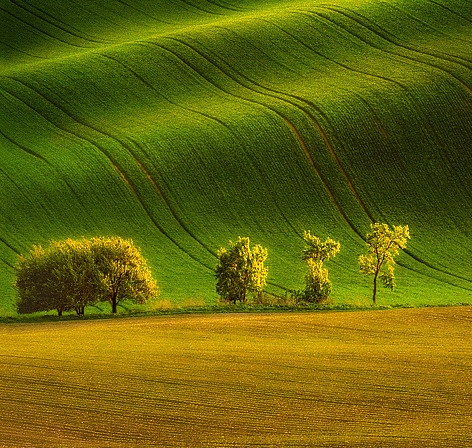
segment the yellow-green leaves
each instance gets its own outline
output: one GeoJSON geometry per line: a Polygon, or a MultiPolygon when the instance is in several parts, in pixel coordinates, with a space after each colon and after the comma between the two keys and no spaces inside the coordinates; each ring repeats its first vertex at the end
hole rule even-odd
{"type": "Polygon", "coordinates": [[[303,260],[311,259],[323,262],[335,256],[339,252],[341,247],[340,243],[328,238],[323,243],[317,236],[311,235],[311,231],[304,231],[304,239],[306,244],[305,248],[303,252],[303,260]]]}
{"type": "Polygon", "coordinates": [[[305,278],[305,288],[301,296],[304,301],[318,303],[327,300],[332,290],[332,284],[328,277],[328,270],[322,266],[325,261],[333,257],[339,252],[341,247],[340,243],[328,238],[323,243],[319,237],[312,235],[310,231],[304,231],[305,247],[303,251],[303,258],[307,264],[308,272],[305,278]]]}
{"type": "Polygon", "coordinates": [[[264,264],[268,254],[267,250],[260,245],[250,248],[250,241],[248,237],[238,237],[237,243],[230,242],[229,249],[221,248],[218,252],[219,263],[215,269],[215,273],[217,280],[216,290],[223,300],[235,303],[238,301],[243,302],[246,300],[246,295],[249,290],[255,296],[261,295],[266,282],[268,270],[264,264]]]}
{"type": "Polygon", "coordinates": [[[108,300],[112,306],[112,312],[116,312],[118,303],[123,300],[129,300],[135,303],[142,303],[158,294],[158,290],[145,261],[131,240],[127,240],[117,237],[76,240],[69,239],[62,241],[52,241],[46,249],[35,245],[28,256],[20,256],[16,268],[16,279],[15,286],[18,294],[17,309],[19,313],[28,313],[58,309],[59,316],[64,311],[75,309],[78,315],[83,314],[85,306],[108,300]]]}
{"type": "Polygon", "coordinates": [[[366,243],[368,250],[367,255],[360,255],[359,260],[360,273],[374,276],[373,297],[373,303],[376,303],[377,280],[379,277],[385,286],[393,290],[395,286],[394,266],[395,262],[395,258],[398,254],[400,249],[404,249],[410,236],[408,226],[393,226],[393,230],[387,224],[375,223],[371,224],[371,232],[366,234],[366,243]]]}

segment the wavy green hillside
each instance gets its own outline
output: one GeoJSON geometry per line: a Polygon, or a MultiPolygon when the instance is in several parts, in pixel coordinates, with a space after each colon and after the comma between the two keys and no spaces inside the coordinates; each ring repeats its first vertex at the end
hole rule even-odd
{"type": "Polygon", "coordinates": [[[397,293],[381,292],[380,303],[432,303],[470,301],[472,295],[472,11],[469,0],[309,0],[164,0],[160,2],[121,0],[94,1],[4,0],[0,7],[0,298],[4,311],[11,311],[13,268],[17,254],[26,252],[32,244],[59,238],[117,234],[135,241],[149,261],[164,297],[176,301],[191,298],[215,299],[213,269],[216,249],[243,235],[269,248],[270,291],[301,287],[304,267],[300,259],[303,229],[342,241],[342,251],[330,264],[335,300],[368,303],[371,280],[358,275],[357,256],[363,249],[363,237],[371,221],[410,225],[412,237],[407,252],[399,258],[397,293]]]}

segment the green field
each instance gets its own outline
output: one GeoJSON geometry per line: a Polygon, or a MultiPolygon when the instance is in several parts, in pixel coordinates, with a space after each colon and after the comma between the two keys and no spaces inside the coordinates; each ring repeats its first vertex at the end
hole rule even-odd
{"type": "Polygon", "coordinates": [[[470,447],[472,385],[470,381],[472,366],[472,346],[469,338],[472,321],[472,307],[448,307],[384,311],[309,313],[194,315],[30,324],[0,324],[0,386],[0,446],[5,447],[247,447],[251,446],[266,447],[470,447]]]}
{"type": "Polygon", "coordinates": [[[0,315],[14,315],[13,267],[18,254],[27,252],[32,245],[55,239],[116,235],[133,239],[148,260],[161,290],[161,299],[176,304],[189,300],[210,304],[216,300],[213,272],[218,248],[243,235],[269,249],[269,291],[278,294],[303,286],[304,266],[300,259],[303,230],[341,241],[342,251],[330,264],[334,302],[369,304],[371,280],[358,275],[357,257],[363,250],[363,238],[372,220],[410,226],[412,240],[399,261],[397,293],[380,292],[379,303],[416,305],[472,302],[472,11],[469,0],[332,0],[225,0],[103,1],[5,0],[0,5],[0,315]]]}

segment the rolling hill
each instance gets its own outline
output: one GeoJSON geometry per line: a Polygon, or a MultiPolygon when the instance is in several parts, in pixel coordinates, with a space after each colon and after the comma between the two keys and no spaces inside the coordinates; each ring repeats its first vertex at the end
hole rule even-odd
{"type": "Polygon", "coordinates": [[[472,11],[469,0],[331,0],[167,0],[160,2],[122,0],[56,2],[52,0],[3,0],[0,5],[0,306],[2,314],[13,312],[13,267],[18,253],[28,252],[30,245],[68,237],[118,235],[133,239],[147,257],[162,291],[161,297],[177,302],[190,297],[212,302],[215,298],[213,272],[218,248],[241,234],[269,248],[269,291],[281,294],[303,284],[304,265],[300,260],[303,229],[341,241],[342,251],[329,266],[336,301],[369,302],[371,280],[358,275],[357,257],[363,250],[363,236],[373,221],[410,225],[412,239],[399,260],[397,293],[381,292],[380,303],[422,303],[469,302],[472,296],[472,11]]]}

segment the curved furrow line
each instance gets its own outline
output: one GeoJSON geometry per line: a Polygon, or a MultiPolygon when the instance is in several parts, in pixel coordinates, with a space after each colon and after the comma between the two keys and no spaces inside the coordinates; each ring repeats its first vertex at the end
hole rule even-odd
{"type": "MultiPolygon", "coordinates": [[[[17,48],[10,44],[4,41],[0,41],[0,43],[6,47],[7,47],[16,52],[21,53],[27,56],[39,59],[43,61],[48,60],[50,60],[49,59],[43,56],[37,55],[32,54],[25,51],[17,48]]],[[[1,71],[1,67],[0,69],[1,71]]]]}
{"type": "Polygon", "coordinates": [[[51,166],[51,164],[44,158],[39,154],[32,150],[20,144],[7,135],[0,129],[0,135],[14,145],[30,155],[40,160],[45,163],[49,166],[51,166]]]}
{"type": "MultiPolygon", "coordinates": [[[[232,132],[230,128],[221,120],[216,117],[206,114],[202,112],[182,105],[171,100],[167,97],[160,91],[155,88],[152,84],[147,81],[138,73],[134,70],[128,65],[124,63],[115,57],[111,56],[107,54],[99,53],[95,53],[100,56],[108,59],[113,61],[121,66],[127,70],[131,73],[143,84],[153,91],[153,93],[157,95],[173,106],[177,107],[195,114],[201,116],[203,116],[223,126],[231,132],[232,132]]],[[[143,45],[143,42],[138,42],[138,44],[143,45]]]]}
{"type": "MultiPolygon", "coordinates": [[[[268,109],[274,113],[286,123],[290,123],[288,119],[275,109],[261,102],[246,98],[246,97],[236,95],[229,90],[227,90],[221,86],[216,84],[205,76],[202,72],[188,63],[173,51],[155,42],[146,42],[149,44],[157,46],[162,50],[166,51],[190,68],[209,84],[231,97],[236,98],[245,102],[258,105],[268,109]]],[[[299,233],[281,210],[279,205],[275,204],[285,221],[298,237],[299,233]]],[[[334,200],[334,203],[339,212],[343,215],[344,213],[338,202],[334,200]]],[[[325,186],[327,187],[326,181],[323,178],[318,171],[316,171],[317,175],[325,186]]],[[[223,73],[239,85],[242,86],[236,79],[231,78],[231,76],[224,72],[223,73]]],[[[347,221],[356,233],[359,233],[350,220],[347,221]]],[[[334,196],[328,188],[328,194],[332,199],[334,196]]],[[[293,124],[289,127],[292,132],[295,127],[293,124]]],[[[300,143],[297,136],[298,132],[294,135],[300,143]]],[[[263,182],[267,185],[267,184],[262,175],[263,182]]],[[[309,164],[314,167],[312,163],[309,164]]]]}
{"type": "MultiPolygon", "coordinates": [[[[221,90],[225,93],[241,100],[256,104],[268,109],[284,121],[294,134],[306,156],[310,154],[306,145],[295,127],[288,118],[276,109],[262,102],[236,95],[220,86],[216,85],[213,81],[206,77],[204,73],[192,64],[173,51],[156,43],[153,44],[167,50],[180,60],[209,83],[221,90]]],[[[361,235],[360,231],[355,226],[352,222],[346,215],[339,203],[330,189],[324,177],[320,172],[319,169],[310,155],[308,161],[315,171],[315,172],[332,200],[336,208],[351,228],[356,234],[361,235]]],[[[235,78],[230,75],[211,61],[194,49],[202,57],[216,67],[226,76],[241,86],[254,93],[262,94],[242,84],[235,78]]],[[[301,111],[306,113],[302,108],[291,102],[285,100],[274,94],[264,94],[272,97],[287,103],[301,111]]],[[[174,38],[168,38],[174,40],[193,49],[190,45],[174,38]]]]}
{"type": "Polygon", "coordinates": [[[100,40],[89,38],[91,37],[84,37],[83,35],[79,34],[80,30],[67,24],[56,17],[52,16],[42,9],[37,7],[30,4],[25,0],[22,2],[30,6],[29,8],[21,4],[16,0],[8,0],[13,4],[19,8],[29,13],[41,21],[43,21],[65,33],[83,40],[94,43],[113,43],[113,41],[100,39],[100,40]],[[60,26],[53,22],[56,21],[68,27],[70,29],[66,29],[64,26],[60,26]],[[47,17],[47,18],[41,16],[35,11],[41,11],[39,12],[47,17]],[[75,32],[71,31],[72,28],[75,32]]]}
{"type": "MultiPolygon", "coordinates": [[[[330,59],[324,55],[318,52],[311,47],[305,44],[292,35],[293,38],[297,39],[300,43],[304,45],[318,55],[349,71],[363,75],[369,77],[387,82],[392,84],[398,87],[405,92],[408,98],[413,99],[413,95],[409,88],[398,81],[384,76],[368,72],[353,68],[346,64],[330,59]]],[[[459,79],[455,78],[465,89],[472,93],[472,90],[467,86],[459,79]]],[[[415,101],[409,101],[411,107],[416,107],[415,101]]],[[[413,62],[419,62],[413,59],[413,62]]],[[[350,90],[344,89],[348,91],[350,90]]],[[[338,25],[335,26],[339,27],[338,25]]],[[[368,43],[365,44],[369,45],[368,43]]]]}
{"type": "MultiPolygon", "coordinates": [[[[383,76],[371,74],[367,72],[359,71],[361,70],[354,69],[344,64],[335,62],[344,68],[348,70],[368,76],[370,76],[387,81],[396,85],[406,92],[408,97],[411,97],[412,95],[408,88],[399,82],[383,76]]],[[[435,131],[434,126],[430,125],[429,128],[430,132],[436,136],[436,139],[439,143],[440,139],[437,136],[436,129],[435,131]]],[[[419,116],[423,115],[421,111],[414,102],[410,101],[410,105],[417,110],[419,116]]],[[[458,80],[466,89],[470,91],[470,89],[466,86],[459,80],[458,80]]],[[[425,117],[425,123],[429,123],[428,117],[425,117]]],[[[318,54],[314,49],[314,51],[318,54]]]]}
{"type": "MultiPolygon", "coordinates": [[[[334,12],[356,23],[387,42],[406,49],[412,51],[434,57],[438,59],[442,59],[462,65],[465,63],[471,64],[472,60],[459,56],[439,51],[430,50],[427,53],[423,48],[419,49],[412,44],[405,42],[406,43],[401,42],[398,36],[388,31],[377,23],[357,11],[337,5],[335,6],[319,6],[323,9],[334,12]]],[[[400,8],[392,4],[388,4],[389,7],[396,10],[409,17],[414,21],[419,21],[416,17],[404,11],[400,8]]],[[[428,27],[437,32],[443,34],[449,38],[449,40],[463,40],[455,36],[450,36],[445,34],[441,31],[433,28],[430,25],[420,21],[423,25],[428,27]]],[[[467,64],[465,68],[470,68],[467,64]]]]}
{"type": "MultiPolygon", "coordinates": [[[[195,10],[209,14],[221,16],[224,16],[224,14],[209,10],[202,7],[200,7],[196,5],[189,0],[178,0],[182,3],[186,5],[191,9],[188,10],[195,10]]],[[[170,1],[174,1],[176,0],[172,0],[170,1]]]]}
{"type": "MultiPolygon", "coordinates": [[[[52,164],[44,157],[23,145],[20,144],[0,130],[0,134],[7,140],[14,145],[27,153],[47,164],[58,176],[65,184],[74,196],[78,202],[85,210],[86,208],[80,195],[78,195],[74,188],[73,189],[71,185],[64,175],[52,164]]],[[[10,92],[7,92],[2,86],[2,90],[6,92],[12,97],[23,104],[31,110],[39,114],[39,112],[33,108],[28,104],[10,92]]],[[[48,120],[45,120],[52,124],[54,124],[48,120]]]]}
{"type": "MultiPolygon", "coordinates": [[[[93,3],[91,4],[97,3],[93,6],[99,5],[103,2],[91,2],[89,1],[85,2],[81,1],[79,2],[75,0],[68,0],[68,2],[75,3],[80,10],[86,11],[92,15],[100,19],[118,29],[122,29],[126,30],[128,27],[112,20],[111,15],[103,14],[101,10],[100,13],[95,9],[90,9],[85,6],[86,3],[93,3]]],[[[102,26],[106,25],[103,22],[102,26]]],[[[105,5],[106,8],[106,2],[105,5]]]]}
{"type": "MultiPolygon", "coordinates": [[[[20,144],[0,130],[0,133],[4,138],[17,147],[36,158],[40,159],[43,162],[51,169],[56,173],[61,180],[68,188],[81,206],[86,210],[83,200],[77,193],[71,185],[63,174],[52,164],[45,158],[41,155],[23,145],[20,144]]],[[[9,94],[13,98],[20,102],[28,108],[39,115],[40,115],[48,122],[54,126],[59,129],[54,123],[46,118],[30,105],[17,96],[12,93],[7,91],[3,86],[1,89],[9,94]]]]}
{"type": "MultiPolygon", "coordinates": [[[[459,285],[456,283],[454,283],[450,280],[434,275],[438,272],[445,274],[449,277],[452,275],[449,272],[443,271],[432,266],[427,263],[416,257],[410,257],[420,264],[432,269],[433,272],[428,272],[428,274],[422,272],[418,269],[415,269],[407,265],[401,261],[396,261],[397,265],[405,269],[409,270],[429,279],[433,278],[435,280],[458,289],[465,291],[472,291],[472,287],[468,287],[463,285],[459,285]]],[[[471,281],[463,277],[451,276],[463,280],[467,280],[468,283],[471,283],[471,281]]],[[[407,250],[401,250],[408,255],[412,253],[407,250]]]]}
{"type": "MultiPolygon", "coordinates": [[[[14,247],[1,236],[0,237],[0,242],[10,249],[11,251],[17,255],[20,255],[21,252],[17,249],[14,247]]],[[[8,266],[12,268],[16,267],[9,261],[2,258],[2,262],[8,266]]]]}
{"type": "Polygon", "coordinates": [[[236,12],[243,12],[244,10],[245,9],[235,7],[235,6],[225,1],[207,0],[207,2],[223,9],[224,9],[236,12]]]}
{"type": "MultiPolygon", "coordinates": [[[[398,81],[377,74],[371,73],[350,67],[350,66],[342,62],[330,58],[304,42],[297,37],[293,34],[273,23],[273,25],[294,39],[300,44],[314,53],[314,54],[323,59],[346,70],[365,76],[391,83],[399,87],[404,91],[408,91],[407,87],[402,84],[398,81]]],[[[299,15],[306,15],[307,17],[312,18],[311,14],[308,12],[299,11],[299,15]]],[[[334,24],[337,28],[341,28],[344,32],[346,30],[338,25],[334,24]]],[[[325,19],[321,15],[320,18],[325,19]]]]}
{"type": "MultiPolygon", "coordinates": [[[[464,82],[453,73],[451,71],[440,65],[425,61],[420,58],[415,58],[415,57],[389,50],[368,40],[364,37],[345,27],[338,23],[332,18],[320,15],[339,29],[346,33],[350,34],[364,44],[382,53],[394,56],[393,60],[403,59],[403,60],[430,67],[448,75],[465,87],[467,87],[464,82]]],[[[396,43],[382,36],[363,24],[338,11],[334,10],[336,12],[345,17],[346,17],[379,37],[385,41],[399,48],[401,48],[409,52],[413,52],[424,56],[428,56],[438,60],[446,61],[459,64],[464,68],[471,69],[467,65],[439,57],[434,55],[421,52],[396,43]]],[[[307,14],[319,15],[321,14],[312,12],[307,14]]],[[[326,8],[331,11],[334,9],[326,8]]]]}
{"type": "MultiPolygon", "coordinates": [[[[216,256],[216,252],[212,250],[202,241],[195,235],[178,215],[168,201],[162,190],[133,153],[131,148],[127,147],[128,150],[137,164],[143,172],[166,206],[172,215],[182,228],[204,249],[213,256],[216,256]]],[[[140,75],[126,64],[113,57],[103,54],[99,55],[111,60],[125,68],[130,72],[142,83],[152,90],[156,94],[163,98],[170,103],[184,110],[189,111],[200,116],[203,116],[223,126],[227,129],[234,135],[233,131],[221,120],[211,116],[176,103],[170,100],[166,97],[140,75]]],[[[129,138],[137,148],[141,148],[138,142],[129,138]]]]}
{"type": "Polygon", "coordinates": [[[125,0],[116,0],[120,3],[131,9],[132,9],[156,21],[156,22],[163,23],[169,25],[171,25],[175,23],[165,21],[156,17],[152,15],[147,12],[137,8],[136,6],[124,1],[125,0]]]}
{"type": "MultiPolygon", "coordinates": [[[[383,53],[393,55],[396,59],[400,58],[417,64],[424,65],[437,70],[450,76],[468,90],[470,89],[463,80],[462,80],[449,70],[442,66],[421,60],[421,59],[387,50],[381,46],[375,45],[352,31],[340,25],[333,20],[326,18],[329,21],[334,25],[353,36],[363,43],[383,53]]],[[[384,38],[377,34],[380,37],[387,42],[405,50],[413,51],[421,55],[421,52],[414,50],[410,50],[406,47],[384,38]]],[[[376,33],[359,22],[355,22],[375,34],[376,33]]],[[[442,60],[441,58],[424,53],[424,55],[442,60]]],[[[464,64],[460,64],[465,68],[470,68],[464,64]]],[[[370,74],[373,76],[380,76],[378,75],[370,74]]],[[[452,63],[456,61],[448,61],[452,63]]]]}
{"type": "MultiPolygon", "coordinates": [[[[460,41],[466,43],[472,43],[472,39],[469,39],[448,34],[440,29],[434,27],[425,21],[420,19],[411,13],[408,12],[403,8],[392,3],[387,5],[389,7],[400,12],[402,14],[406,16],[414,22],[418,23],[432,31],[438,34],[451,40],[455,40],[460,41]]],[[[382,3],[387,4],[384,0],[382,3]]],[[[366,16],[360,15],[364,18],[366,16]]],[[[453,55],[448,55],[451,56],[453,55]]]]}
{"type": "MultiPolygon", "coordinates": [[[[249,48],[251,47],[264,56],[268,60],[271,62],[271,65],[277,65],[286,72],[290,72],[296,75],[300,75],[295,69],[288,65],[282,62],[277,58],[270,56],[260,45],[256,45],[255,41],[249,39],[230,28],[224,27],[220,25],[213,25],[213,28],[218,28],[224,30],[225,32],[234,34],[237,38],[238,42],[246,42],[246,46],[249,48]]],[[[256,17],[251,19],[251,23],[258,22],[266,22],[268,20],[256,17]]],[[[179,39],[174,37],[175,41],[179,39]]],[[[184,41],[178,40],[182,43],[184,41]]],[[[195,48],[191,48],[195,51],[195,48]]]]}
{"type": "MultiPolygon", "coordinates": [[[[275,90],[261,84],[251,79],[224,61],[220,60],[226,67],[238,76],[242,78],[251,85],[262,89],[262,93],[236,79],[234,75],[230,75],[225,71],[226,76],[231,77],[234,81],[248,89],[259,94],[276,98],[287,103],[301,111],[308,116],[322,138],[330,154],[337,165],[346,181],[349,188],[359,204],[372,222],[374,220],[370,213],[358,194],[351,180],[342,166],[331,144],[318,120],[303,106],[287,99],[287,98],[295,99],[302,104],[311,108],[321,115],[329,124],[329,120],[319,107],[313,103],[299,96],[275,90]]],[[[179,39],[171,38],[190,48],[211,64],[215,66],[216,64],[193,46],[179,39]]],[[[213,57],[217,58],[217,55],[213,53],[213,57]]],[[[207,47],[206,50],[212,52],[207,47]]],[[[359,234],[358,229],[354,229],[359,234]]],[[[221,67],[217,66],[222,71],[221,67]]]]}
{"type": "MultiPolygon", "coordinates": [[[[380,131],[387,143],[390,139],[388,133],[383,125],[381,120],[375,110],[369,102],[359,94],[357,92],[346,89],[347,90],[368,108],[371,114],[375,119],[376,122],[379,127],[380,131]]],[[[407,169],[404,163],[401,159],[400,155],[397,149],[394,145],[390,144],[388,146],[390,150],[395,156],[396,162],[400,167],[402,173],[405,173],[407,169]]]]}
{"type": "Polygon", "coordinates": [[[4,12],[8,15],[14,18],[14,19],[22,24],[26,25],[33,29],[37,32],[46,36],[52,39],[60,42],[64,44],[79,48],[89,48],[91,47],[79,45],[74,43],[68,42],[59,38],[56,36],[52,35],[45,31],[38,28],[30,23],[23,20],[4,8],[0,7],[0,10],[4,12]]]}
{"type": "MultiPolygon", "coordinates": [[[[366,214],[373,223],[375,221],[367,207],[360,197],[353,183],[341,163],[321,126],[317,120],[305,107],[297,105],[291,102],[295,106],[301,108],[305,114],[307,114],[321,135],[333,159],[339,168],[349,187],[352,193],[366,214]]],[[[230,68],[235,71],[253,85],[256,85],[266,91],[275,93],[280,100],[280,95],[294,99],[307,106],[323,117],[324,121],[329,123],[330,121],[325,113],[317,106],[312,102],[300,96],[272,89],[265,86],[250,79],[232,67],[230,68]]],[[[395,83],[406,91],[406,87],[397,82],[384,77],[356,70],[346,65],[330,59],[321,53],[318,52],[282,28],[266,19],[261,19],[281,30],[317,55],[345,69],[364,75],[381,79],[385,81],[395,83]]],[[[353,94],[353,92],[343,86],[339,88],[353,94]]],[[[371,110],[373,109],[369,106],[371,110]]]]}
{"type": "MultiPolygon", "coordinates": [[[[472,284],[472,279],[467,277],[462,276],[457,274],[453,274],[444,269],[439,268],[426,261],[415,255],[408,249],[403,249],[403,253],[404,252],[412,258],[419,263],[424,265],[432,269],[448,275],[449,276],[460,279],[472,284]]],[[[472,287],[469,289],[472,290],[472,287]]]]}
{"type": "MultiPolygon", "coordinates": [[[[134,74],[138,79],[152,90],[158,95],[174,106],[181,109],[206,118],[219,124],[222,126],[234,137],[235,141],[239,141],[240,138],[229,125],[219,118],[214,116],[173,101],[168,98],[159,91],[151,84],[140,75],[124,63],[115,58],[103,54],[101,55],[115,61],[134,74]]],[[[298,231],[289,220],[281,208],[277,201],[274,200],[274,204],[287,226],[298,236],[300,236],[298,231]]],[[[176,219],[181,222],[182,227],[186,228],[189,234],[191,234],[187,227],[169,204],[161,190],[156,184],[155,186],[158,190],[160,195],[165,201],[169,209],[176,219]]],[[[265,190],[269,192],[270,189],[262,168],[257,164],[256,168],[260,175],[261,180],[265,186],[265,190]]],[[[215,252],[207,247],[205,244],[195,237],[210,254],[216,256],[215,252]]],[[[137,147],[143,150],[140,144],[135,140],[128,137],[133,143],[137,147]]],[[[154,180],[147,172],[146,176],[155,184],[154,180]]],[[[154,44],[151,42],[145,42],[145,44],[154,44]]],[[[155,167],[155,163],[150,162],[155,167]]]]}
{"type": "MultiPolygon", "coordinates": [[[[225,75],[240,85],[252,92],[277,99],[294,107],[308,116],[315,127],[319,132],[322,138],[331,154],[335,156],[335,160],[340,164],[327,137],[318,121],[303,107],[283,97],[288,97],[311,106],[321,113],[322,113],[314,104],[309,102],[302,98],[297,96],[277,91],[266,87],[252,80],[225,62],[220,60],[228,69],[242,78],[248,83],[258,87],[264,91],[260,92],[251,87],[246,84],[241,83],[241,80],[236,78],[233,74],[229,74],[228,71],[223,69],[195,48],[187,43],[175,38],[170,38],[190,48],[211,64],[219,69],[225,75]]],[[[277,114],[287,123],[289,120],[278,111],[272,107],[264,103],[255,101],[256,103],[268,108],[277,114]]],[[[348,183],[352,188],[355,197],[359,199],[361,205],[370,217],[370,214],[365,207],[356,192],[351,181],[348,178],[348,183]]],[[[352,222],[348,220],[349,226],[359,235],[359,230],[353,226],[352,222]]],[[[318,171],[318,175],[327,188],[327,184],[318,171]]],[[[334,198],[333,193],[328,189],[329,197],[334,198]]],[[[195,67],[189,65],[193,70],[198,71],[195,67]]],[[[237,97],[249,101],[254,101],[241,97],[237,97]]],[[[339,203],[335,201],[337,207],[339,208],[339,203]]],[[[294,126],[289,127],[293,130],[294,126]]],[[[207,82],[213,82],[209,80],[207,82]]],[[[313,163],[309,163],[313,166],[313,163]]]]}
{"type": "MultiPolygon", "coordinates": [[[[161,198],[163,202],[168,208],[174,218],[177,222],[187,234],[197,242],[203,248],[210,254],[215,257],[217,256],[216,252],[211,250],[208,246],[195,235],[177,214],[163,193],[161,189],[156,182],[145,168],[133,154],[133,157],[136,163],[161,198]]],[[[204,264],[207,268],[212,270],[212,268],[204,264]]],[[[140,145],[136,142],[135,142],[136,146],[140,145]]]]}
{"type": "MultiPolygon", "coordinates": [[[[440,52],[426,51],[424,49],[420,50],[408,44],[399,42],[397,37],[379,26],[366,17],[354,11],[345,8],[339,7],[325,7],[323,8],[334,12],[356,23],[361,27],[369,31],[373,34],[385,41],[397,47],[422,56],[427,56],[459,65],[470,70],[472,61],[461,57],[440,52]],[[363,21],[367,22],[370,25],[366,25],[363,21]],[[357,19],[351,16],[357,16],[357,19]]],[[[337,23],[333,17],[327,17],[325,18],[366,44],[374,48],[383,52],[393,54],[398,57],[409,59],[422,64],[434,67],[447,73],[456,78],[457,77],[442,67],[435,64],[418,59],[409,56],[396,53],[385,49],[380,46],[366,40],[366,36],[361,36],[352,30],[337,23]]]]}
{"type": "MultiPolygon", "coordinates": [[[[57,128],[73,136],[90,144],[98,150],[108,159],[110,164],[117,172],[133,194],[137,199],[142,208],[158,230],[172,242],[177,247],[195,261],[208,269],[213,269],[206,265],[200,260],[186,250],[157,222],[133,187],[130,181],[127,179],[122,170],[106,148],[98,144],[92,139],[72,132],[66,128],[58,125],[47,119],[36,110],[34,111],[39,114],[57,128]]],[[[55,102],[47,98],[30,86],[19,80],[12,77],[8,77],[34,92],[59,110],[65,115],[85,128],[89,128],[96,132],[109,138],[117,142],[124,148],[129,150],[117,139],[104,132],[77,119],[55,102]]],[[[35,109],[30,106],[33,110],[35,109]]]]}
{"type": "MultiPolygon", "coordinates": [[[[4,259],[4,258],[0,258],[1,262],[13,270],[15,269],[15,265],[14,265],[9,261],[4,259]]],[[[3,238],[0,238],[0,243],[6,244],[3,238]]]]}
{"type": "Polygon", "coordinates": [[[295,135],[300,146],[303,150],[307,159],[315,172],[320,179],[324,187],[332,201],[335,205],[338,211],[348,224],[351,228],[359,237],[363,238],[361,233],[355,226],[343,210],[341,206],[331,191],[325,178],[321,175],[321,171],[311,155],[310,151],[307,146],[302,137],[294,125],[284,116],[280,115],[286,124],[292,131],[294,135],[295,135]]]}
{"type": "Polygon", "coordinates": [[[455,11],[449,6],[450,5],[446,6],[438,1],[434,0],[425,0],[440,7],[446,10],[460,18],[469,22],[472,24],[472,18],[467,17],[460,14],[456,11],[455,11]]]}
{"type": "MultiPolygon", "coordinates": [[[[327,144],[328,149],[331,148],[330,152],[337,161],[338,166],[345,172],[342,166],[333,150],[331,145],[330,145],[328,140],[325,135],[324,139],[327,144]]],[[[264,89],[269,91],[276,92],[253,81],[241,73],[237,73],[241,76],[244,77],[247,81],[264,89]]],[[[299,101],[303,101],[316,109],[319,109],[315,105],[307,101],[300,97],[295,96],[288,94],[282,93],[283,95],[291,96],[298,99],[299,101]]],[[[445,271],[440,268],[435,267],[431,264],[429,264],[428,267],[447,274],[455,278],[455,274],[445,271]]],[[[376,221],[375,220],[370,213],[365,205],[366,204],[361,203],[367,215],[372,222],[376,221]]],[[[363,239],[365,238],[351,223],[348,219],[347,221],[353,230],[363,239]]],[[[383,79],[388,81],[393,82],[401,87],[407,91],[408,89],[404,86],[397,82],[386,78],[380,77],[383,79]]],[[[302,108],[303,111],[311,117],[315,124],[318,122],[306,110],[302,108]]],[[[327,189],[327,185],[317,168],[318,175],[322,181],[327,189]]],[[[338,203],[336,201],[336,206],[343,216],[346,218],[344,212],[340,208],[338,203]]],[[[200,54],[200,52],[186,43],[177,40],[181,43],[188,46],[198,53],[200,54]]],[[[305,143],[299,140],[301,144],[302,148],[307,149],[305,143]]],[[[318,123],[317,127],[322,133],[322,129],[318,123]]],[[[296,107],[301,107],[291,102],[289,103],[296,107]]],[[[328,191],[331,197],[334,198],[331,191],[330,192],[328,188],[328,191]]],[[[413,268],[408,268],[415,272],[417,272],[417,270],[413,268]]],[[[352,184],[347,176],[346,172],[347,181],[352,185],[352,184]]],[[[240,83],[241,82],[233,78],[236,82],[240,83]]],[[[278,96],[279,95],[275,96],[279,99],[283,99],[278,96]]],[[[226,73],[228,77],[231,76],[226,73]]],[[[232,70],[238,72],[236,71],[231,67],[232,70]]],[[[431,130],[435,133],[434,129],[431,130]]],[[[286,120],[283,116],[285,122],[286,120]]],[[[201,55],[202,57],[206,56],[201,55]]],[[[346,68],[350,67],[345,66],[346,68]]],[[[245,86],[243,87],[250,88],[245,86]]],[[[324,135],[324,132],[321,134],[324,135]]],[[[276,93],[280,93],[282,92],[278,92],[276,93]]],[[[358,197],[357,192],[356,195],[358,197]]],[[[456,278],[460,278],[459,276],[456,278]]],[[[322,113],[321,111],[318,112],[322,113]]],[[[211,62],[213,61],[208,61],[211,62]]],[[[376,75],[371,75],[374,76],[376,75]]]]}

